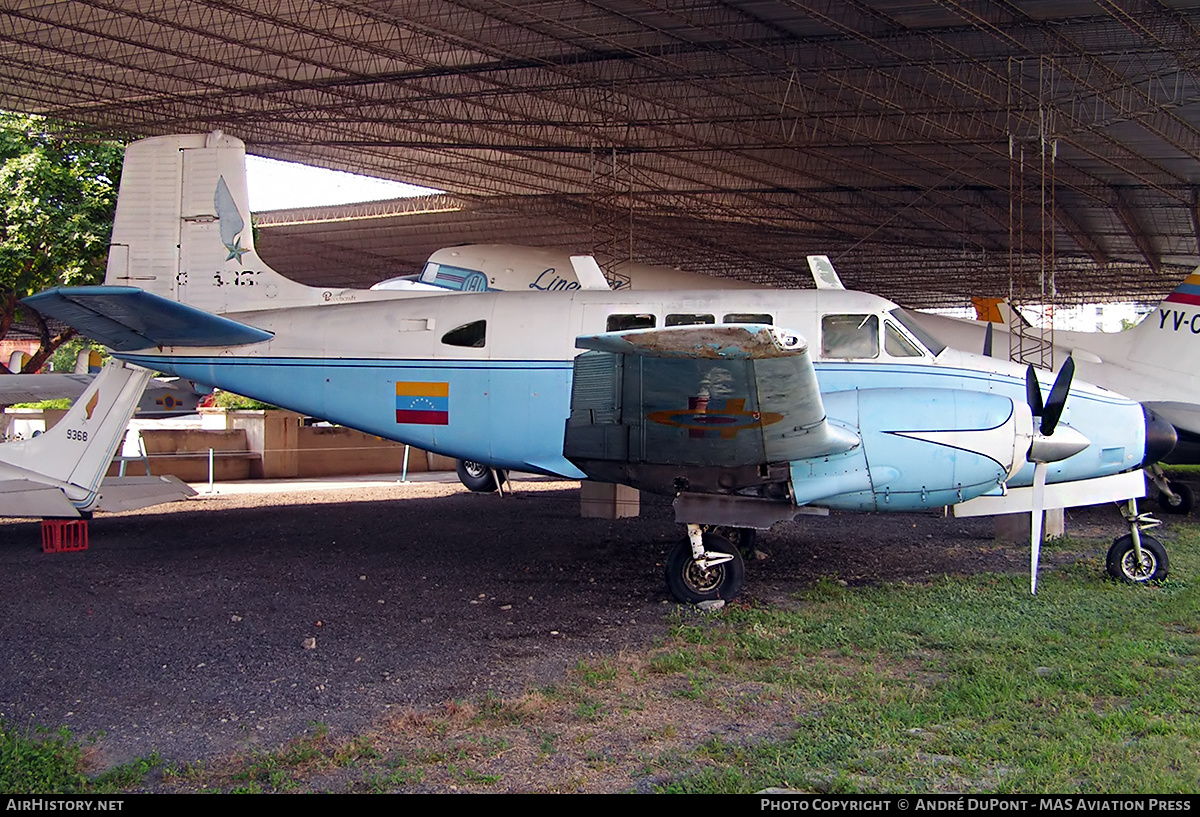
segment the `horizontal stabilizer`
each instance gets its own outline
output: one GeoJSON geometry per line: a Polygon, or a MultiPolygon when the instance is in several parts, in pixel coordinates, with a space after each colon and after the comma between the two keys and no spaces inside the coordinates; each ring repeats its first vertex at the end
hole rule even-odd
{"type": "Polygon", "coordinates": [[[61,321],[116,351],[131,351],[153,347],[181,346],[190,347],[236,346],[263,342],[274,337],[271,333],[176,302],[134,287],[112,286],[55,288],[24,299],[25,303],[44,315],[61,321]]]}
{"type": "Polygon", "coordinates": [[[18,479],[0,480],[0,517],[80,518],[80,514],[77,508],[66,496],[60,488],[30,480],[18,479]]]}
{"type": "Polygon", "coordinates": [[[139,477],[109,477],[104,480],[100,488],[101,495],[95,509],[107,512],[116,512],[133,510],[188,498],[195,495],[197,491],[173,476],[143,476],[139,477]]]}
{"type": "Polygon", "coordinates": [[[52,373],[50,374],[12,374],[0,378],[0,404],[7,405],[30,402],[35,403],[47,400],[63,398],[74,399],[81,395],[94,379],[94,374],[72,374],[52,373]]]}

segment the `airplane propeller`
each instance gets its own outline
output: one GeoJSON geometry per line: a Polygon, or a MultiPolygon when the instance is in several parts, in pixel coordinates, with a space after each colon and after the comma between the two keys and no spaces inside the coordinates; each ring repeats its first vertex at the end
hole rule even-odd
{"type": "Polygon", "coordinates": [[[1084,435],[1066,426],[1055,433],[1062,415],[1075,369],[1074,359],[1068,357],[1056,378],[1044,404],[1034,367],[1030,365],[1027,370],[1026,381],[1027,402],[1034,417],[1040,419],[1026,458],[1034,464],[1031,522],[1031,593],[1036,594],[1038,569],[1043,528],[1044,498],[1048,463],[1064,459],[1086,448],[1091,443],[1084,435]]]}

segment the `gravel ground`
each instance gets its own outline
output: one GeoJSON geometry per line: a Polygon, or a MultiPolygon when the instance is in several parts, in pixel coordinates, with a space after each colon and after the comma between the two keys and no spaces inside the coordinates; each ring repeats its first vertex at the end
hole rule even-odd
{"type": "MultiPolygon", "coordinates": [[[[42,554],[37,521],[0,520],[0,716],[13,723],[66,724],[78,735],[99,735],[97,764],[119,763],[155,750],[170,761],[202,760],[247,747],[273,747],[322,721],[337,730],[360,730],[397,708],[432,706],[491,693],[506,696],[560,680],[565,670],[590,655],[646,646],[666,633],[672,608],[660,575],[667,550],[682,535],[664,498],[643,497],[641,518],[613,521],[578,518],[578,484],[536,479],[519,482],[513,496],[469,494],[454,482],[209,496],[135,513],[97,516],[90,528],[91,548],[79,553],[42,554]]],[[[921,581],[945,574],[1027,571],[1027,547],[993,542],[991,521],[946,519],[934,514],[834,514],[777,526],[759,539],[770,559],[748,565],[746,596],[766,604],[823,576],[854,583],[921,581]]],[[[1114,508],[1072,513],[1067,530],[1077,537],[1113,537],[1122,527],[1114,508]]],[[[1055,548],[1047,559],[1103,558],[1102,548],[1082,554],[1055,548]]]]}

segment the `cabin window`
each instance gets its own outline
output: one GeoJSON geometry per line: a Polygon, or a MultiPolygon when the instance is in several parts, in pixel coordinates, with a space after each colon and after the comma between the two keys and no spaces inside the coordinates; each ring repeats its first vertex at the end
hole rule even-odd
{"type": "Polygon", "coordinates": [[[711,314],[668,314],[665,319],[665,326],[670,327],[674,326],[715,324],[715,317],[711,314]]]}
{"type": "Polygon", "coordinates": [[[852,359],[875,358],[879,356],[879,325],[877,315],[827,315],[822,318],[822,356],[828,358],[839,358],[852,359]]]}
{"type": "Polygon", "coordinates": [[[420,280],[440,287],[457,291],[476,292],[488,290],[488,278],[481,271],[428,262],[423,271],[420,280]]]}
{"type": "Polygon", "coordinates": [[[441,342],[446,345],[469,348],[484,348],[486,340],[486,320],[479,320],[454,328],[442,336],[441,342]]]}
{"type": "Polygon", "coordinates": [[[763,313],[729,313],[724,316],[723,323],[730,324],[758,324],[773,325],[773,319],[771,315],[763,313]]]}
{"type": "Polygon", "coordinates": [[[889,321],[885,321],[884,328],[884,348],[888,355],[894,357],[923,357],[921,350],[910,340],[893,324],[889,321]]]}
{"type": "Polygon", "coordinates": [[[609,332],[652,328],[656,327],[656,316],[652,314],[640,313],[638,314],[612,314],[608,316],[606,326],[609,332]]]}

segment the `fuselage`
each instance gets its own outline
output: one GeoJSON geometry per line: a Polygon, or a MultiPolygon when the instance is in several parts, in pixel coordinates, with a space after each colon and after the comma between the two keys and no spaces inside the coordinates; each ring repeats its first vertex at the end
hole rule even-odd
{"type": "MultiPolygon", "coordinates": [[[[1071,355],[1074,359],[1078,376],[1086,381],[1133,397],[1150,407],[1182,431],[1200,434],[1200,315],[1194,306],[1164,303],[1148,314],[1137,327],[1114,333],[1057,330],[1047,336],[1054,344],[1054,360],[1061,362],[1071,355]]],[[[925,313],[912,313],[912,318],[941,341],[959,349],[982,350],[987,333],[987,323],[925,313]]],[[[992,325],[992,353],[1001,358],[1007,358],[1020,341],[1001,325],[992,325]]]]}
{"type": "MultiPolygon", "coordinates": [[[[569,412],[577,336],[640,328],[707,323],[758,323],[785,327],[807,338],[830,421],[856,429],[859,417],[838,415],[858,412],[857,404],[835,398],[836,393],[882,389],[960,390],[1000,395],[1025,404],[1025,370],[1014,364],[950,349],[930,348],[921,330],[909,327],[891,302],[869,294],[839,290],[639,291],[510,292],[444,295],[406,294],[395,299],[341,302],[309,307],[224,313],[227,317],[272,332],[270,341],[234,348],[169,347],[121,354],[133,362],[457,458],[571,478],[585,475],[563,455],[564,428],[569,412]]],[[[1083,432],[1091,442],[1087,449],[1050,467],[1049,482],[1095,477],[1136,468],[1143,456],[1144,436],[1141,406],[1114,393],[1077,381],[1067,403],[1062,422],[1083,432]]],[[[888,411],[920,418],[923,407],[920,398],[896,399],[888,411]]],[[[1032,466],[1023,468],[1009,484],[1030,484],[1032,466]]]]}

